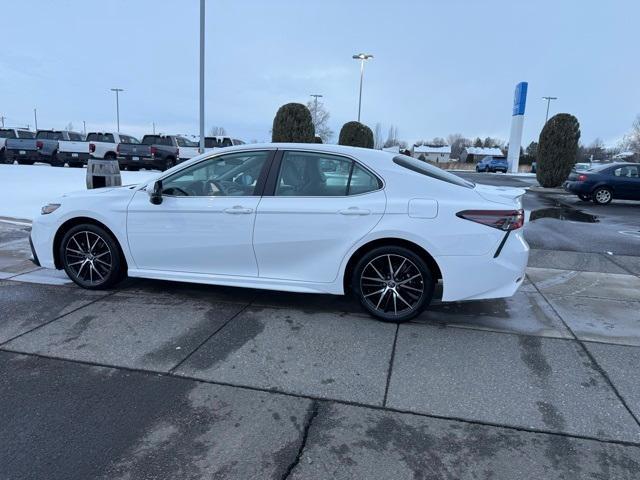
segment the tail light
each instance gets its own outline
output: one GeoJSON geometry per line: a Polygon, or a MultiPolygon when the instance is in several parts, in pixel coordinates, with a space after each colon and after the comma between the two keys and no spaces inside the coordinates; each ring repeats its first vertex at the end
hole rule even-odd
{"type": "Polygon", "coordinates": [[[588,176],[584,174],[580,174],[579,176],[578,174],[577,180],[580,181],[586,181],[588,177],[588,176]]]}
{"type": "Polygon", "coordinates": [[[89,151],[90,153],[94,153],[96,148],[96,147],[94,143],[90,143],[89,146],[89,151]]]}
{"type": "Polygon", "coordinates": [[[37,141],[36,142],[36,149],[40,150],[41,149],[43,148],[43,142],[39,140],[37,141]]]}
{"type": "Polygon", "coordinates": [[[151,146],[150,149],[150,154],[154,156],[157,154],[157,147],[151,146]]]}
{"type": "Polygon", "coordinates": [[[458,217],[504,231],[509,231],[521,228],[524,224],[524,211],[521,209],[517,210],[467,210],[456,213],[458,217]]]}

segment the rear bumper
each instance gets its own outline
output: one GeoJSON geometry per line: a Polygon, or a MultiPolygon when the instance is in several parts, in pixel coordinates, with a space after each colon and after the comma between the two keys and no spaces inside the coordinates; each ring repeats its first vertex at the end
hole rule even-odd
{"type": "Polygon", "coordinates": [[[57,156],[59,161],[70,164],[81,164],[86,165],[90,157],[89,153],[82,153],[62,152],[58,152],[57,156]]]}
{"type": "Polygon", "coordinates": [[[37,150],[6,150],[5,154],[6,158],[9,162],[18,161],[37,162],[41,160],[40,156],[37,150]],[[26,152],[23,154],[19,153],[21,152],[26,152]]]}
{"type": "Polygon", "coordinates": [[[564,181],[563,186],[564,190],[576,194],[590,194],[592,190],[592,186],[584,182],[568,181],[564,181]]]}
{"type": "Polygon", "coordinates": [[[158,158],[152,157],[138,157],[139,159],[134,161],[133,157],[126,156],[128,157],[118,157],[118,161],[121,168],[130,167],[130,166],[134,167],[145,168],[164,169],[166,165],[166,160],[158,158]]]}
{"type": "Polygon", "coordinates": [[[443,301],[458,301],[509,297],[513,295],[523,282],[528,261],[529,247],[524,239],[522,229],[511,232],[507,238],[498,256],[494,258],[495,250],[486,255],[476,256],[467,255],[463,256],[440,256],[436,259],[443,276],[443,301]]]}

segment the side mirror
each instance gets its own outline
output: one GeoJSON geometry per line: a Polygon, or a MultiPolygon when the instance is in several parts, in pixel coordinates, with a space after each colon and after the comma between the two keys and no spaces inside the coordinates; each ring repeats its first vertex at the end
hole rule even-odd
{"type": "Polygon", "coordinates": [[[157,205],[161,204],[163,200],[162,193],[162,180],[158,180],[152,185],[147,187],[147,192],[149,196],[149,199],[152,204],[157,205]]]}

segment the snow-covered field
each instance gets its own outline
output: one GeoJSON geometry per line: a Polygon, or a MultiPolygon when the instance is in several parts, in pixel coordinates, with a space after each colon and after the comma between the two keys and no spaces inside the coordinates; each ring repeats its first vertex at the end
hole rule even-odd
{"type": "MultiPolygon", "coordinates": [[[[0,216],[31,220],[39,213],[42,206],[65,193],[86,189],[86,169],[52,167],[48,165],[12,165],[0,164],[0,216]]],[[[123,185],[141,183],[157,175],[158,171],[146,171],[130,172],[126,171],[121,173],[123,185]]]]}

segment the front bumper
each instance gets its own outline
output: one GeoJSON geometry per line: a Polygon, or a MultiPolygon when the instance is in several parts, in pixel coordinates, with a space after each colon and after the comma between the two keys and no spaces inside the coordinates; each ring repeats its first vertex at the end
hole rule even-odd
{"type": "Polygon", "coordinates": [[[495,250],[486,255],[474,256],[470,255],[440,256],[435,258],[443,275],[443,301],[451,301],[472,300],[509,297],[516,292],[524,280],[526,268],[528,263],[529,247],[524,239],[522,229],[511,232],[504,244],[498,256],[494,258],[495,250]]]}
{"type": "Polygon", "coordinates": [[[31,238],[31,234],[29,237],[29,241],[30,247],[32,254],[32,258],[30,259],[35,265],[39,267],[41,266],[31,238]]]}

